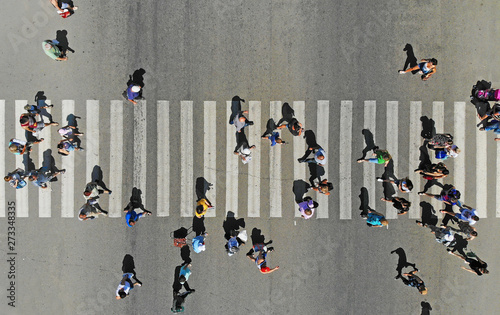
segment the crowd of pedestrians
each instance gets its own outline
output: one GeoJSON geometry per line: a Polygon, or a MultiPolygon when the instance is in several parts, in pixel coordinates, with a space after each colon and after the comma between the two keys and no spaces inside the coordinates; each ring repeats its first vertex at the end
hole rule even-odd
{"type": "MultiPolygon", "coordinates": [[[[419,226],[429,228],[438,242],[444,245],[449,253],[463,260],[470,268],[461,267],[480,276],[488,273],[487,264],[472,251],[466,251],[466,246],[457,246],[459,237],[469,243],[479,235],[474,225],[480,220],[475,209],[462,203],[460,192],[453,186],[446,187],[438,181],[447,177],[450,172],[444,162],[433,163],[429,162],[421,164],[415,172],[421,174],[426,183],[423,191],[417,192],[419,196],[433,198],[443,203],[443,224],[437,226],[426,222],[416,221],[419,226]],[[439,195],[425,192],[433,185],[444,187],[439,195]],[[453,211],[454,206],[458,207],[458,212],[453,211]]],[[[334,188],[332,183],[316,174],[325,174],[321,170],[328,162],[327,153],[315,140],[314,131],[305,129],[295,116],[293,108],[286,101],[282,107],[282,117],[275,124],[276,117],[270,117],[261,138],[269,141],[272,148],[277,144],[286,145],[279,132],[287,128],[291,135],[306,138],[307,149],[302,157],[297,157],[297,163],[307,163],[312,173],[309,188],[319,194],[329,195],[334,188]]],[[[202,223],[208,211],[214,211],[214,206],[204,194],[198,198],[194,212],[193,225],[202,226],[196,229],[196,235],[189,243],[187,239],[189,232],[183,228],[173,233],[174,245],[181,249],[181,257],[184,261],[176,270],[173,292],[172,312],[183,312],[186,297],[196,291],[189,287],[188,281],[191,275],[192,260],[189,256],[189,244],[197,254],[206,250],[206,232],[202,223]]],[[[24,113],[19,118],[20,125],[27,133],[27,140],[12,138],[8,146],[9,151],[17,155],[30,154],[32,146],[45,140],[39,136],[46,126],[59,126],[50,118],[48,122],[43,119],[44,111],[54,106],[45,103],[44,99],[35,99],[36,105],[26,104],[24,113]]],[[[235,127],[236,146],[233,152],[240,157],[244,165],[252,161],[252,150],[257,149],[255,144],[250,145],[245,134],[245,128],[252,126],[251,113],[242,109],[243,98],[236,96],[232,100],[232,114],[228,122],[235,127]]],[[[50,188],[50,182],[66,171],[44,165],[37,169],[25,170],[18,168],[6,175],[3,179],[16,189],[23,189],[27,184],[26,178],[41,189],[50,188]]],[[[88,182],[83,192],[84,203],[79,210],[78,219],[84,221],[96,219],[100,215],[107,216],[108,212],[99,205],[100,195],[113,193],[99,179],[88,182]]],[[[246,257],[255,263],[260,273],[267,274],[277,271],[279,266],[269,268],[267,258],[275,248],[268,246],[272,241],[265,242],[260,232],[251,236],[253,244],[246,257]]],[[[435,158],[444,161],[450,157],[455,158],[461,153],[450,133],[433,135],[424,141],[424,145],[435,152],[435,158]]],[[[80,136],[85,135],[74,125],[69,124],[57,130],[62,138],[57,145],[57,153],[67,157],[72,151],[82,151],[80,136]]],[[[124,207],[126,225],[133,228],[141,218],[153,214],[142,205],[140,193],[133,192],[129,203],[124,207]]],[[[225,249],[229,257],[237,254],[248,239],[243,223],[227,229],[224,236],[227,241],[225,249]]],[[[492,130],[500,135],[500,104],[496,104],[482,113],[478,113],[480,130],[492,130]]],[[[124,272],[116,290],[116,299],[121,300],[128,296],[133,288],[143,286],[133,272],[124,272]]],[[[68,48],[55,39],[43,41],[42,46],[46,54],[54,60],[66,61],[68,48]]],[[[421,59],[420,64],[398,72],[402,74],[409,72],[419,73],[424,81],[436,73],[437,59],[421,59]]],[[[131,77],[122,96],[136,106],[138,100],[145,99],[142,95],[144,83],[131,77]]],[[[388,166],[392,160],[391,153],[373,145],[371,157],[362,157],[356,161],[362,163],[366,162],[388,166]]],[[[423,280],[415,273],[419,270],[415,268],[407,273],[399,273],[396,278],[401,278],[404,284],[417,288],[420,294],[426,295],[428,291],[423,280]]],[[[304,196],[296,200],[301,217],[307,220],[313,217],[315,211],[320,205],[310,196],[304,196]]],[[[379,177],[375,179],[385,185],[394,185],[401,194],[411,194],[414,186],[409,178],[394,178],[379,177]]],[[[368,209],[360,214],[369,227],[389,227],[388,221],[383,214],[372,209],[368,209]]],[[[381,197],[382,201],[391,203],[399,215],[406,215],[412,205],[408,200],[398,195],[381,197]]],[[[72,1],[60,0],[49,0],[63,19],[71,16],[78,8],[72,1]]],[[[496,91],[482,90],[474,86],[472,102],[488,102],[496,91]]]]}

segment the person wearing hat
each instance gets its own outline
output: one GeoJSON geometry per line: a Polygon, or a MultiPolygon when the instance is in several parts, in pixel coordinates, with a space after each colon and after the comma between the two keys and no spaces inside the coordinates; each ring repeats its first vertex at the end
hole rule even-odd
{"type": "Polygon", "coordinates": [[[66,55],[66,51],[64,51],[62,47],[58,45],[60,43],[56,40],[46,40],[42,42],[42,46],[46,55],[47,55],[54,60],[59,61],[65,61],[69,58],[66,55]]]}
{"type": "Polygon", "coordinates": [[[126,98],[135,105],[138,103],[134,100],[137,99],[142,99],[141,95],[140,97],[141,91],[141,86],[134,83],[133,83],[129,85],[127,89],[123,94],[124,97],[126,98]]]}
{"type": "Polygon", "coordinates": [[[418,270],[419,269],[415,269],[409,273],[404,273],[403,276],[407,276],[407,280],[403,277],[401,277],[403,283],[411,287],[416,287],[421,295],[426,295],[428,292],[423,281],[420,277],[416,276],[415,274],[418,270]]]}

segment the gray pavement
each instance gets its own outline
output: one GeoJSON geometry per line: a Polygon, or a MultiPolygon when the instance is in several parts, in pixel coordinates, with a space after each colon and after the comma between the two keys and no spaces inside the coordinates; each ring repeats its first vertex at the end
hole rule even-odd
{"type": "MultiPolygon", "coordinates": [[[[193,274],[188,284],[197,291],[186,299],[186,314],[200,314],[420,314],[422,300],[431,303],[431,314],[497,314],[500,304],[493,293],[499,278],[495,180],[488,178],[488,215],[477,224],[480,235],[469,247],[488,263],[491,274],[480,277],[461,271],[462,261],[447,254],[443,246],[406,216],[390,222],[390,229],[369,229],[358,216],[359,192],[363,184],[363,167],[352,163],[352,220],[338,220],[338,169],[335,155],[341,133],[336,125],[329,139],[330,168],[335,188],[330,200],[329,219],[294,219],[291,186],[293,179],[291,147],[283,147],[282,192],[291,198],[283,198],[283,217],[269,219],[269,176],[262,175],[261,217],[245,218],[247,231],[257,226],[268,239],[273,239],[276,251],[269,256],[270,266],[279,265],[281,269],[270,275],[262,275],[244,255],[250,246],[231,258],[225,254],[222,224],[225,215],[226,153],[225,138],[225,102],[235,95],[261,102],[306,100],[306,120],[315,132],[316,100],[330,100],[330,121],[336,124],[341,100],[353,100],[353,163],[364,147],[362,132],[364,100],[376,100],[378,105],[393,100],[399,101],[399,175],[408,171],[408,113],[411,101],[423,101],[423,114],[430,117],[432,101],[445,101],[445,129],[453,131],[453,101],[466,101],[466,183],[475,183],[475,110],[468,102],[470,88],[478,79],[487,79],[499,88],[500,79],[495,67],[499,62],[495,35],[500,30],[495,18],[500,5],[495,1],[450,3],[425,1],[411,3],[351,1],[214,1],[202,4],[182,1],[106,1],[74,1],[81,8],[66,21],[58,17],[47,1],[37,2],[21,1],[2,10],[2,47],[0,51],[0,66],[4,74],[0,98],[6,100],[6,117],[13,117],[15,100],[32,98],[41,89],[54,104],[54,117],[61,117],[59,104],[66,99],[76,100],[76,114],[85,114],[85,100],[100,100],[101,122],[110,121],[109,101],[120,99],[129,75],[138,68],[146,69],[144,94],[149,105],[160,99],[171,101],[170,124],[171,161],[179,160],[180,100],[195,101],[194,177],[203,176],[202,101],[217,100],[217,129],[223,131],[217,138],[217,197],[217,216],[204,219],[208,233],[207,251],[200,254],[191,253],[193,274]],[[415,262],[430,292],[425,297],[394,279],[397,257],[389,252],[402,246],[411,262],[415,262]],[[405,62],[404,44],[411,43],[417,58],[435,57],[439,60],[438,73],[425,83],[416,76],[396,74],[405,62]],[[66,62],[54,62],[42,53],[41,41],[55,37],[57,30],[67,30],[69,44],[75,51],[66,62]]],[[[171,214],[167,217],[145,217],[132,229],[126,227],[124,218],[100,218],[89,223],[60,217],[60,197],[54,197],[51,218],[37,218],[37,191],[30,187],[30,217],[16,219],[16,309],[8,306],[6,296],[0,299],[1,314],[169,314],[175,266],[182,263],[178,248],[173,246],[169,233],[181,226],[190,227],[193,218],[182,218],[174,208],[180,204],[180,167],[173,162],[170,171],[171,214]],[[125,253],[134,256],[137,275],[144,285],[133,290],[129,298],[118,302],[114,298],[125,253]]],[[[148,145],[147,194],[147,207],[156,211],[156,173],[161,166],[156,160],[158,127],[153,122],[147,132],[148,145]]],[[[8,290],[7,218],[0,218],[2,290],[8,290]]],[[[127,200],[133,185],[134,154],[123,156],[123,199],[127,200]]],[[[105,126],[100,132],[100,164],[109,180],[109,132],[105,126]]],[[[133,139],[133,105],[124,104],[124,139],[133,139]]],[[[496,175],[496,144],[488,134],[487,173],[496,175]]],[[[385,110],[377,114],[377,143],[384,148],[386,131],[385,110]]],[[[78,182],[85,182],[84,156],[76,154],[78,182]]],[[[246,201],[246,169],[240,165],[239,193],[246,201]]],[[[370,196],[370,204],[376,209],[385,207],[378,199],[383,189],[377,184],[375,196],[370,196]]],[[[147,121],[156,121],[156,106],[148,106],[147,121]]],[[[14,157],[6,155],[6,169],[14,168],[14,157]]],[[[124,152],[133,152],[134,141],[125,141],[124,152]]],[[[264,156],[261,174],[268,174],[268,156],[264,156]]],[[[17,121],[5,121],[8,132],[18,127],[17,121]]],[[[80,202],[82,187],[75,185],[75,201],[80,202]]],[[[270,110],[262,106],[262,126],[270,110]]],[[[60,196],[59,182],[54,184],[54,196],[60,196]]],[[[15,200],[15,192],[7,190],[7,200],[15,200]]],[[[475,195],[475,184],[470,184],[469,196],[475,195]]],[[[444,182],[453,183],[453,175],[444,182]]]]}

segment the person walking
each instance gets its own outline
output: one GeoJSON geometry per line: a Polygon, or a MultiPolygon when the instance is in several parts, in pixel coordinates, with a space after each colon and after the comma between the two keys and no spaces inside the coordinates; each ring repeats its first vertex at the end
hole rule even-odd
{"type": "Polygon", "coordinates": [[[8,149],[9,147],[9,151],[17,155],[22,155],[26,153],[28,153],[32,151],[32,146],[33,144],[37,144],[43,141],[44,139],[42,138],[33,142],[29,142],[18,139],[12,138],[14,139],[10,139],[8,149]]]}
{"type": "Polygon", "coordinates": [[[450,226],[449,228],[444,226],[438,227],[434,225],[427,224],[417,220],[416,224],[420,226],[429,228],[432,234],[434,234],[435,238],[438,243],[441,243],[448,247],[452,246],[454,244],[455,240],[455,232],[451,230],[450,226]]]}
{"type": "Polygon", "coordinates": [[[369,209],[367,215],[362,213],[361,216],[362,218],[367,220],[367,225],[370,227],[381,227],[386,226],[388,229],[388,222],[384,215],[380,213],[373,210],[369,209]]]}
{"type": "Polygon", "coordinates": [[[74,126],[68,125],[59,129],[58,128],[58,133],[65,139],[71,139],[75,136],[80,136],[85,134],[76,130],[78,129],[74,126]]]}
{"type": "Polygon", "coordinates": [[[125,217],[126,221],[128,227],[132,227],[135,226],[136,222],[145,215],[149,215],[148,216],[152,214],[152,212],[145,209],[144,208],[143,206],[141,207],[131,201],[124,209],[125,213],[126,211],[127,213],[125,217]],[[139,208],[143,211],[141,213],[137,214],[135,210],[135,209],[139,208]]]}
{"type": "Polygon", "coordinates": [[[429,292],[428,291],[423,281],[420,277],[416,276],[415,274],[418,270],[419,269],[414,269],[414,270],[408,273],[404,273],[402,277],[401,278],[404,284],[408,286],[417,288],[420,294],[425,295],[429,292]],[[407,278],[406,280],[403,276],[404,276],[408,277],[407,278]]]}
{"type": "Polygon", "coordinates": [[[381,200],[387,202],[391,202],[394,208],[398,210],[397,214],[400,215],[406,214],[408,212],[411,205],[411,202],[403,198],[397,197],[388,198],[382,197],[381,200]]]}
{"type": "Polygon", "coordinates": [[[271,273],[279,269],[279,265],[273,268],[267,267],[267,254],[275,250],[271,247],[267,248],[267,244],[269,244],[273,241],[269,241],[268,243],[255,244],[246,256],[255,263],[261,273],[266,274],[271,273]],[[255,257],[254,253],[258,253],[255,257]]]}
{"type": "Polygon", "coordinates": [[[461,206],[459,199],[461,195],[459,191],[454,188],[456,187],[452,186],[451,188],[443,190],[439,195],[426,193],[424,192],[419,192],[418,195],[423,196],[427,196],[436,199],[445,203],[445,204],[452,205],[456,205],[461,206]]]}
{"type": "Polygon", "coordinates": [[[35,114],[23,113],[20,117],[20,123],[22,128],[27,131],[32,133],[35,137],[38,137],[40,132],[47,126],[60,125],[56,122],[52,122],[46,123],[40,117],[39,115],[35,114]],[[41,120],[37,121],[36,122],[37,118],[41,120]]]}
{"type": "Polygon", "coordinates": [[[310,187],[321,194],[330,195],[330,191],[333,190],[333,184],[326,179],[324,179],[315,186],[310,187]]]}
{"type": "Polygon", "coordinates": [[[195,215],[197,218],[201,218],[206,214],[207,210],[213,208],[212,204],[205,198],[200,198],[202,199],[198,200],[196,209],[195,210],[195,215]]]}
{"type": "Polygon", "coordinates": [[[85,200],[94,199],[94,200],[99,198],[99,195],[104,194],[102,193],[110,194],[113,192],[112,191],[108,189],[106,189],[102,187],[96,182],[89,182],[88,184],[87,182],[85,189],[83,193],[83,198],[84,196],[85,200]]]}
{"type": "Polygon", "coordinates": [[[422,59],[420,63],[416,66],[410,68],[406,70],[399,70],[399,74],[404,74],[408,72],[418,70],[418,73],[422,75],[421,79],[425,81],[429,79],[435,72],[436,74],[436,67],[438,63],[438,62],[435,58],[432,58],[428,59],[422,59]]]}
{"type": "Polygon", "coordinates": [[[108,216],[108,212],[103,210],[99,205],[96,200],[88,199],[85,204],[80,208],[78,217],[80,221],[92,220],[98,218],[99,214],[100,215],[108,216]]]}
{"type": "Polygon", "coordinates": [[[250,146],[246,137],[244,133],[237,133],[236,136],[237,140],[237,144],[234,150],[234,154],[240,156],[243,164],[246,164],[250,162],[252,158],[251,154],[251,150],[256,148],[256,146],[254,145],[250,146]]]}
{"type": "Polygon", "coordinates": [[[63,18],[66,18],[72,15],[78,8],[78,7],[73,5],[73,1],[71,0],[50,0],[51,4],[57,9],[57,13],[63,18]]]}
{"type": "Polygon", "coordinates": [[[20,189],[26,186],[27,184],[25,180],[24,180],[27,176],[22,168],[17,168],[17,169],[13,171],[8,173],[4,178],[4,180],[10,184],[10,185],[16,189],[20,189]]]}
{"type": "Polygon", "coordinates": [[[144,98],[141,96],[142,86],[139,85],[134,83],[131,83],[123,93],[122,95],[129,101],[135,105],[138,104],[136,100],[140,100],[144,98]]]}
{"type": "Polygon", "coordinates": [[[72,139],[62,139],[57,145],[58,153],[62,155],[67,156],[72,152],[76,150],[79,151],[84,151],[84,149],[80,147],[78,143],[72,139]]]}
{"type": "Polygon", "coordinates": [[[228,256],[231,256],[239,252],[241,246],[245,245],[245,244],[247,240],[247,231],[245,230],[240,231],[236,230],[231,230],[230,232],[230,236],[225,246],[228,256]]]}
{"type": "Polygon", "coordinates": [[[320,166],[325,166],[327,162],[327,156],[325,150],[319,145],[315,147],[309,147],[306,151],[303,157],[299,158],[298,161],[300,163],[314,163],[320,166]],[[314,157],[312,158],[308,158],[308,156],[312,153],[314,153],[314,157]]]}
{"type": "Polygon", "coordinates": [[[404,193],[408,193],[413,189],[413,185],[411,181],[408,177],[406,177],[402,179],[388,180],[390,179],[384,179],[380,177],[377,177],[377,181],[381,182],[385,182],[390,183],[396,185],[400,192],[404,193]]]}
{"type": "Polygon", "coordinates": [[[449,253],[463,260],[464,262],[469,264],[470,269],[462,266],[461,268],[466,271],[477,274],[479,276],[483,275],[484,274],[489,274],[489,272],[486,268],[488,267],[487,263],[480,259],[477,255],[472,252],[467,253],[466,256],[461,255],[450,251],[449,253]]]}
{"type": "Polygon", "coordinates": [[[201,253],[201,252],[206,250],[205,240],[208,233],[203,233],[205,234],[199,235],[197,236],[192,239],[192,244],[193,250],[197,253],[201,253]]]}
{"type": "Polygon", "coordinates": [[[48,183],[53,179],[60,174],[64,174],[65,173],[65,169],[59,171],[53,172],[48,170],[48,169],[49,168],[44,166],[37,170],[31,171],[29,177],[29,179],[34,185],[43,189],[47,189],[48,187],[48,183]]]}
{"type": "Polygon", "coordinates": [[[460,220],[468,222],[470,225],[474,225],[479,219],[476,209],[473,208],[464,204],[460,206],[460,213],[454,213],[449,211],[441,210],[439,212],[447,214],[460,220]]]}
{"type": "Polygon", "coordinates": [[[122,279],[119,284],[115,294],[116,296],[117,301],[126,297],[130,294],[130,290],[137,286],[139,287],[143,284],[139,282],[135,277],[133,273],[126,273],[122,275],[122,279]],[[132,278],[136,280],[136,282],[132,282],[132,278]]]}
{"type": "Polygon", "coordinates": [[[373,151],[373,156],[375,156],[375,157],[367,159],[363,158],[357,160],[358,163],[367,162],[378,164],[384,164],[385,168],[389,163],[392,158],[392,157],[387,150],[379,150],[379,148],[374,146],[373,151]]]}
{"type": "Polygon", "coordinates": [[[252,122],[254,121],[249,121],[247,117],[244,115],[249,113],[248,110],[244,110],[246,111],[241,111],[237,112],[233,119],[231,123],[232,125],[233,123],[236,128],[236,132],[239,133],[247,126],[255,124],[252,122]]]}
{"type": "Polygon", "coordinates": [[[301,218],[302,216],[305,220],[310,219],[313,215],[315,210],[318,206],[318,202],[317,204],[311,197],[305,197],[303,201],[298,204],[299,205],[299,209],[298,209],[301,214],[301,218]]]}
{"type": "Polygon", "coordinates": [[[42,42],[42,47],[46,55],[50,57],[52,59],[58,61],[65,61],[69,59],[66,55],[67,51],[63,49],[59,42],[55,39],[53,40],[46,40],[42,42]]]}

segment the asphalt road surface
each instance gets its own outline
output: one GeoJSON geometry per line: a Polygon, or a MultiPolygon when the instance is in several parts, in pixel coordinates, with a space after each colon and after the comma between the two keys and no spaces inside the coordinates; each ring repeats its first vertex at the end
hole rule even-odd
{"type": "MultiPolygon", "coordinates": [[[[175,268],[182,263],[180,252],[170,237],[172,230],[192,226],[198,177],[213,185],[206,193],[216,208],[205,217],[207,251],[197,254],[191,250],[192,272],[188,285],[197,290],[186,299],[186,314],[498,314],[500,303],[495,293],[499,279],[498,235],[500,159],[493,134],[477,131],[476,109],[469,102],[470,89],[477,80],[485,79],[500,89],[498,46],[494,36],[499,32],[498,1],[334,1],[149,1],[73,1],[80,8],[68,19],[59,18],[49,1],[18,1],[2,6],[0,116],[6,122],[0,133],[0,145],[25,134],[18,125],[19,110],[41,90],[55,107],[49,109],[55,121],[65,124],[69,114],[77,115],[85,150],[64,158],[54,151],[59,138],[54,126],[43,131],[44,142],[29,155],[35,167],[53,161],[57,167],[69,170],[45,192],[30,184],[19,192],[6,185],[0,192],[0,267],[0,314],[170,314],[175,268]],[[452,173],[443,183],[455,184],[466,204],[476,207],[482,219],[476,225],[480,235],[467,246],[488,263],[490,274],[479,277],[461,270],[462,261],[448,254],[427,230],[414,224],[421,216],[440,223],[442,204],[416,194],[425,184],[412,173],[419,162],[423,116],[433,120],[435,131],[452,133],[462,152],[456,159],[445,161],[452,173]],[[286,146],[269,148],[269,142],[259,139],[269,117],[278,120],[282,103],[289,102],[329,155],[326,176],[335,186],[328,199],[311,191],[307,193],[321,203],[313,219],[298,218],[292,187],[296,180],[308,181],[308,167],[295,161],[306,148],[305,140],[282,130],[286,146]],[[394,157],[393,170],[398,177],[413,176],[415,187],[408,197],[413,203],[410,214],[399,216],[381,200],[385,189],[374,178],[383,174],[383,166],[356,164],[370,138],[381,148],[388,148],[394,157]],[[225,252],[223,223],[229,210],[244,220],[249,236],[256,227],[276,248],[269,256],[269,266],[280,265],[280,270],[265,276],[245,256],[251,245],[250,239],[240,252],[230,258],[225,252]],[[227,125],[230,102],[236,94],[247,101],[242,104],[255,124],[245,131],[257,147],[252,161],[244,166],[233,153],[235,127],[227,125]],[[84,201],[80,194],[95,171],[114,193],[100,198],[102,206],[111,216],[84,222],[77,220],[77,211],[84,201]],[[398,256],[390,251],[403,248],[409,262],[415,263],[429,291],[426,297],[395,279],[398,256]],[[398,75],[407,58],[406,43],[411,44],[416,58],[438,58],[437,73],[425,83],[415,74],[398,75]],[[125,255],[131,255],[143,286],[134,288],[127,299],[116,301],[115,296],[125,255]],[[141,219],[134,228],[126,227],[123,210],[135,186],[142,191],[143,203],[154,215],[141,219]],[[130,74],[144,68],[144,100],[135,107],[121,98],[130,74]],[[365,203],[389,217],[389,229],[369,228],[359,216],[364,191],[369,195],[365,203]],[[54,62],[42,52],[41,42],[58,37],[66,38],[70,48],[67,62],[54,62]],[[13,202],[17,215],[8,219],[13,202]]],[[[6,173],[28,162],[6,151],[0,154],[0,166],[6,173]]]]}

